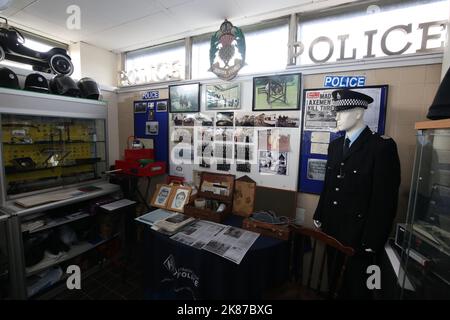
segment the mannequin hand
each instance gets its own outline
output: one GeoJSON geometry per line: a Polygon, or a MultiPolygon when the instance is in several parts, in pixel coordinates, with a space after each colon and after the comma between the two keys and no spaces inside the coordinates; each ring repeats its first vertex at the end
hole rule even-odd
{"type": "Polygon", "coordinates": [[[317,220],[313,220],[314,224],[316,227],[316,228],[320,229],[322,224],[321,223],[321,222],[317,220]]]}

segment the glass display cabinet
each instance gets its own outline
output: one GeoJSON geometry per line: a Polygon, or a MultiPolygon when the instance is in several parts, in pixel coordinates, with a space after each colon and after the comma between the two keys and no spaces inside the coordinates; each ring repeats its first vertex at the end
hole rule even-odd
{"type": "MultiPolygon", "coordinates": [[[[107,181],[105,172],[108,168],[107,127],[107,102],[18,90],[0,88],[0,216],[3,220],[0,225],[0,294],[7,290],[11,299],[24,299],[37,295],[36,287],[42,275],[50,273],[63,263],[68,263],[104,243],[113,239],[113,236],[93,242],[98,233],[88,238],[78,238],[78,242],[66,250],[61,257],[55,260],[48,260],[43,250],[36,251],[34,239],[56,236],[62,227],[82,225],[89,231],[98,221],[92,218],[89,209],[90,203],[106,197],[113,199],[120,196],[120,187],[107,181]],[[40,252],[39,260],[30,261],[30,252],[40,252]]],[[[59,279],[58,284],[65,282],[59,279]]]]}
{"type": "MultiPolygon", "coordinates": [[[[411,281],[415,292],[414,297],[420,299],[450,299],[450,119],[430,121],[416,123],[417,137],[417,144],[407,219],[406,224],[397,230],[397,242],[402,248],[401,264],[406,275],[411,281]]],[[[402,282],[401,298],[405,293],[405,281],[402,282]]]]}

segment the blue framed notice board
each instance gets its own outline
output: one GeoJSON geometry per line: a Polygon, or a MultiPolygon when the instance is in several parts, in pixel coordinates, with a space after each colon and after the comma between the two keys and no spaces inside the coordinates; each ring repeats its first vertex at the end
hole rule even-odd
{"type": "MultiPolygon", "coordinates": [[[[299,191],[307,193],[320,194],[323,188],[323,184],[325,176],[328,146],[331,141],[343,135],[343,132],[336,132],[336,112],[332,102],[332,92],[338,88],[321,88],[319,89],[305,89],[303,92],[302,125],[302,131],[299,178],[299,191]]],[[[380,85],[378,86],[368,86],[355,88],[351,88],[351,90],[360,92],[370,96],[375,100],[369,106],[364,115],[364,122],[369,126],[371,130],[384,135],[385,128],[388,85],[380,85]]]]}
{"type": "Polygon", "coordinates": [[[153,139],[154,143],[155,157],[155,161],[164,161],[169,164],[169,130],[168,126],[169,122],[168,111],[168,100],[142,100],[133,102],[134,114],[134,135],[136,138],[149,139],[153,139]]]}

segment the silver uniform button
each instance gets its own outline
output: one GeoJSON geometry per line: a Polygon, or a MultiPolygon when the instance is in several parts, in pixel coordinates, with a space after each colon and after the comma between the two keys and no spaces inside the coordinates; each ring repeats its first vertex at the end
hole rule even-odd
{"type": "Polygon", "coordinates": [[[362,214],[358,214],[357,216],[358,218],[362,218],[362,214]]]}
{"type": "Polygon", "coordinates": [[[344,166],[344,163],[341,163],[341,166],[344,166]]]}
{"type": "Polygon", "coordinates": [[[341,178],[341,175],[337,175],[337,178],[341,178]]]}
{"type": "Polygon", "coordinates": [[[339,203],[336,201],[334,201],[333,204],[336,205],[339,203]]]}
{"type": "Polygon", "coordinates": [[[339,188],[335,188],[336,192],[337,191],[341,190],[339,188]]]}
{"type": "Polygon", "coordinates": [[[356,174],[357,172],[357,170],[352,171],[356,174]]]}

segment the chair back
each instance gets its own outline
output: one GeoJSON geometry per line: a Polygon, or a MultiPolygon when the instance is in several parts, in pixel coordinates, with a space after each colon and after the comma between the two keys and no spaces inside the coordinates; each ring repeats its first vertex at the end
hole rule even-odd
{"type": "Polygon", "coordinates": [[[327,298],[332,299],[336,299],[341,288],[343,279],[348,262],[355,252],[353,248],[344,245],[334,238],[319,230],[301,227],[293,228],[294,240],[294,258],[297,254],[296,263],[297,270],[293,272],[297,275],[297,279],[302,285],[306,281],[306,288],[314,292],[319,295],[322,295],[322,286],[324,282],[325,273],[328,277],[328,293],[327,298]],[[305,255],[311,252],[309,263],[305,263],[305,255]],[[316,286],[312,280],[313,277],[317,277],[316,286]],[[326,261],[328,272],[324,273],[326,261]],[[314,270],[319,270],[318,277],[314,270]],[[315,268],[318,262],[319,269],[315,268]]]}

